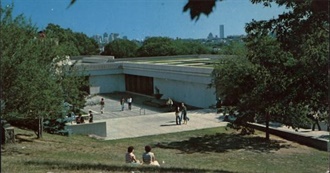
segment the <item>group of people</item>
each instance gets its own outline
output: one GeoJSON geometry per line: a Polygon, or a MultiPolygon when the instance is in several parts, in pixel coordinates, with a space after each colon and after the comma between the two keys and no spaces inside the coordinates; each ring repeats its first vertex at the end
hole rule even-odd
{"type": "Polygon", "coordinates": [[[148,144],[146,147],[145,145],[145,151],[142,156],[142,161],[138,160],[135,155],[134,152],[134,148],[133,146],[129,146],[125,155],[125,159],[126,163],[132,164],[135,165],[142,165],[142,164],[154,166],[160,166],[159,162],[157,161],[154,153],[152,151],[151,153],[151,148],[148,144]]]}
{"type": "MultiPolygon", "coordinates": [[[[71,124],[72,124],[74,120],[76,123],[77,124],[81,124],[85,123],[85,120],[81,113],[77,114],[79,115],[77,117],[76,115],[73,111],[67,116],[69,119],[69,123],[71,120],[71,124]]],[[[91,110],[90,109],[88,114],[89,118],[89,123],[92,123],[93,121],[93,114],[91,110]]]]}
{"type": "Polygon", "coordinates": [[[181,125],[182,120],[183,120],[183,124],[188,124],[186,123],[190,120],[188,116],[187,115],[187,108],[184,103],[181,103],[181,107],[179,106],[176,107],[175,111],[176,123],[177,125],[181,125]]]}
{"type": "MultiPolygon", "coordinates": [[[[129,96],[125,101],[125,98],[123,97],[120,99],[121,111],[124,111],[125,105],[126,101],[128,105],[128,110],[131,110],[132,108],[132,104],[133,100],[132,97],[129,96]]],[[[102,114],[104,113],[104,109],[105,103],[104,98],[101,98],[100,104],[101,108],[100,106],[101,115],[102,114]]]]}
{"type": "Polygon", "coordinates": [[[127,99],[126,101],[125,98],[123,97],[121,98],[120,103],[121,107],[121,111],[124,111],[125,105],[125,101],[127,102],[128,106],[128,110],[131,110],[132,108],[132,101],[133,101],[132,97],[129,96],[127,99]]]}

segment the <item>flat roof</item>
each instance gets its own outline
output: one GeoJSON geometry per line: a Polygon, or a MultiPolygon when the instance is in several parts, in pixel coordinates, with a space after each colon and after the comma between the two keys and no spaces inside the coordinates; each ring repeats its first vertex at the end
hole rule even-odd
{"type": "Polygon", "coordinates": [[[207,55],[188,55],[166,56],[145,57],[123,58],[117,58],[117,59],[112,56],[89,55],[84,56],[80,56],[70,57],[70,59],[74,61],[78,61],[78,64],[100,64],[121,62],[125,62],[141,64],[148,64],[163,65],[184,66],[200,68],[213,68],[215,63],[216,63],[221,59],[225,57],[232,56],[230,55],[209,55],[205,54],[207,55]]]}

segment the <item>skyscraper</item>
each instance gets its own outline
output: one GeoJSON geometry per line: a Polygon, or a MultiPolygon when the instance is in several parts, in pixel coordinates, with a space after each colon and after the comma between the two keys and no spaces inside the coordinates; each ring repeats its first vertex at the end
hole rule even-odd
{"type": "Polygon", "coordinates": [[[219,28],[220,33],[219,36],[220,39],[224,39],[225,38],[224,35],[224,25],[220,25],[219,28]]]}

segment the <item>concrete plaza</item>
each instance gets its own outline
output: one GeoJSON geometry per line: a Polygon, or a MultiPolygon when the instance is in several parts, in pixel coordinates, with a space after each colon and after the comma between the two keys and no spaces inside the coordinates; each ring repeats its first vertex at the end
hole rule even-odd
{"type": "Polygon", "coordinates": [[[132,109],[128,111],[128,106],[125,102],[125,110],[122,112],[119,100],[123,96],[119,93],[115,94],[98,95],[91,98],[96,102],[104,98],[105,100],[105,106],[103,115],[100,112],[100,105],[86,106],[84,110],[86,111],[92,110],[94,117],[94,122],[102,121],[106,121],[107,127],[107,135],[106,140],[128,138],[152,135],[162,134],[201,129],[223,126],[226,126],[227,122],[223,122],[219,114],[216,114],[215,109],[189,110],[187,114],[190,119],[187,124],[176,125],[174,112],[169,112],[168,107],[161,107],[161,108],[149,106],[143,104],[144,101],[152,99],[144,96],[137,95],[133,95],[133,100],[132,109]]]}
{"type": "MultiPolygon", "coordinates": [[[[154,98],[133,94],[129,94],[133,99],[132,109],[128,111],[128,105],[125,103],[125,110],[121,112],[121,108],[119,100],[123,97],[127,97],[128,93],[113,93],[111,94],[97,95],[89,99],[96,103],[98,103],[103,97],[105,100],[105,106],[103,115],[100,112],[100,105],[91,105],[84,108],[86,112],[90,110],[94,113],[94,122],[104,121],[106,122],[107,130],[107,137],[103,138],[106,140],[129,138],[153,135],[170,133],[202,129],[224,126],[226,126],[227,122],[222,121],[222,114],[217,114],[215,109],[208,109],[188,110],[187,114],[190,119],[187,125],[176,125],[174,112],[169,112],[168,107],[154,107],[143,104],[144,102],[154,98]]],[[[323,141],[329,141],[329,131],[322,131],[307,129],[300,129],[296,132],[294,129],[283,126],[278,126],[273,128],[284,133],[290,133],[298,136],[302,136],[323,141]]]]}

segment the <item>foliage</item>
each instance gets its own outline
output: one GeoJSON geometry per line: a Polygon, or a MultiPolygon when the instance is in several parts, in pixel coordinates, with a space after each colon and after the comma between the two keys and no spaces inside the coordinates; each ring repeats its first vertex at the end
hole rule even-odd
{"type": "Polygon", "coordinates": [[[178,39],[173,41],[176,48],[177,49],[176,52],[177,55],[187,55],[204,54],[209,54],[211,52],[209,48],[206,46],[197,41],[185,41],[178,39]]]}
{"type": "Polygon", "coordinates": [[[97,42],[93,39],[82,33],[78,33],[74,32],[70,29],[64,29],[57,25],[50,23],[46,28],[44,32],[46,33],[46,37],[54,38],[58,44],[60,48],[59,50],[61,50],[67,55],[73,56],[78,55],[89,55],[98,54],[98,46],[97,42]]]}
{"type": "Polygon", "coordinates": [[[151,37],[144,40],[143,45],[138,49],[138,55],[142,57],[157,56],[162,56],[175,55],[176,53],[176,49],[174,43],[173,45],[173,40],[167,37],[151,37]]]}
{"type": "MultiPolygon", "coordinates": [[[[328,106],[328,62],[329,48],[328,11],[319,6],[328,4],[318,0],[300,1],[279,1],[274,1],[280,5],[284,5],[291,10],[279,16],[278,18],[267,21],[253,21],[246,26],[246,30],[248,34],[245,40],[248,51],[245,59],[248,63],[240,61],[241,57],[234,60],[224,60],[224,63],[215,68],[213,75],[214,79],[212,84],[217,87],[217,91],[219,95],[225,97],[225,100],[238,100],[235,103],[240,114],[240,123],[250,122],[256,119],[260,121],[266,121],[271,120],[280,122],[293,127],[300,127],[305,125],[309,121],[306,115],[311,111],[326,111],[328,106]],[[321,9],[317,12],[315,5],[321,9]],[[236,64],[232,62],[236,60],[236,64]]],[[[253,4],[263,2],[266,6],[270,4],[271,0],[252,0],[253,4]]]]}
{"type": "Polygon", "coordinates": [[[200,54],[206,54],[212,52],[208,48],[200,43],[192,41],[175,40],[167,37],[151,37],[149,38],[148,38],[144,41],[142,46],[138,49],[138,56],[143,56],[147,57],[152,56],[162,56],[179,55],[200,54]]]}
{"type": "Polygon", "coordinates": [[[233,55],[244,56],[247,54],[247,49],[244,43],[239,41],[231,41],[227,44],[225,44],[222,46],[220,51],[219,54],[229,55],[233,55]]]}
{"type": "MultiPolygon", "coordinates": [[[[50,31],[48,36],[44,37],[39,36],[36,28],[32,26],[31,21],[27,21],[23,15],[12,18],[12,7],[1,8],[0,14],[1,20],[1,26],[0,31],[1,35],[0,42],[0,56],[0,65],[1,71],[0,78],[1,96],[2,104],[6,105],[5,109],[1,113],[1,118],[9,120],[21,118],[26,119],[35,119],[41,116],[47,118],[56,118],[62,116],[63,104],[66,100],[78,105],[84,105],[81,100],[85,94],[78,89],[85,85],[85,79],[81,79],[76,73],[74,69],[66,69],[66,55],[75,53],[66,49],[67,44],[60,41],[62,36],[66,37],[65,33],[55,38],[50,31]]],[[[38,124],[34,124],[35,126],[31,129],[37,129],[38,124]]]]}
{"type": "Polygon", "coordinates": [[[56,77],[50,69],[50,59],[55,57],[53,49],[54,45],[50,41],[37,38],[36,28],[32,27],[31,24],[26,22],[25,18],[21,15],[12,20],[10,7],[5,9],[1,9],[1,51],[1,78],[1,96],[6,104],[6,108],[2,115],[14,115],[21,114],[25,117],[36,116],[29,112],[45,114],[50,110],[58,110],[62,99],[57,95],[61,95],[61,89],[56,83],[56,77]]]}
{"type": "MultiPolygon", "coordinates": [[[[198,20],[201,14],[204,14],[208,16],[213,10],[213,9],[216,5],[216,0],[202,0],[204,1],[198,0],[189,0],[185,6],[184,5],[183,11],[185,12],[189,10],[190,10],[190,15],[192,20],[194,19],[198,20]]],[[[218,0],[221,1],[223,0],[218,0]]]]}
{"type": "Polygon", "coordinates": [[[135,57],[137,53],[138,45],[133,41],[132,41],[125,39],[117,39],[110,43],[105,46],[104,51],[102,54],[107,55],[112,55],[116,57],[114,58],[120,58],[135,57]]]}

